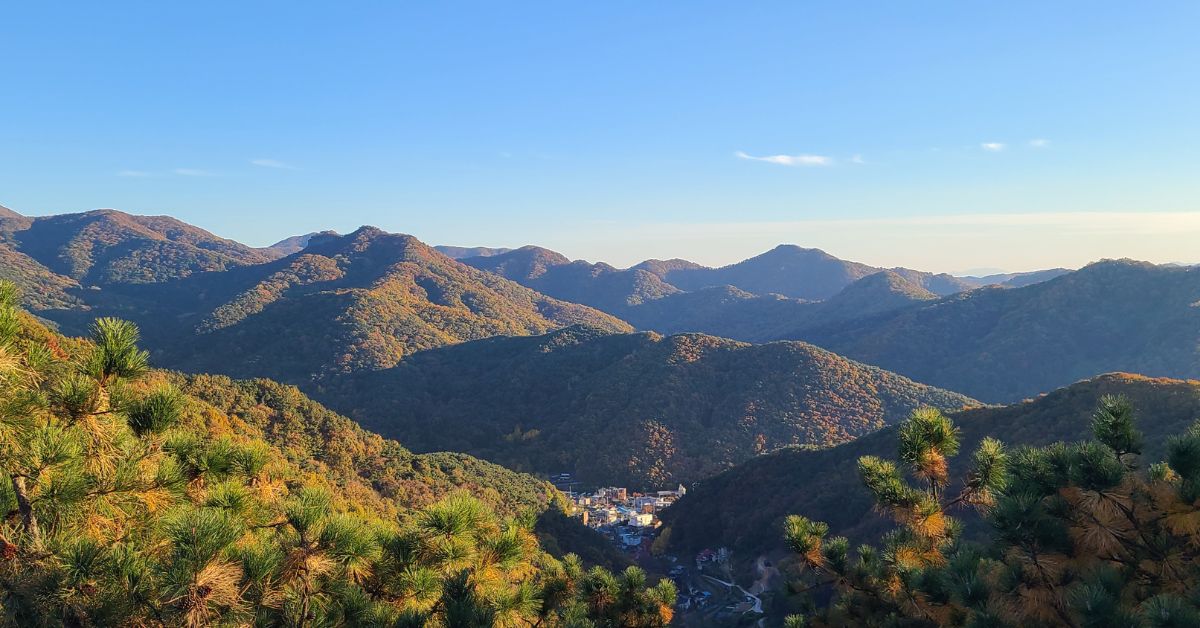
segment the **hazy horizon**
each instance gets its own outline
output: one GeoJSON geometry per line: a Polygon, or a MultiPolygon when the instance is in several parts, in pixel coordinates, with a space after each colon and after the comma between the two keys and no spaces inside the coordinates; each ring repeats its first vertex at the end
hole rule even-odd
{"type": "MultiPolygon", "coordinates": [[[[258,241],[248,241],[171,213],[138,213],[116,208],[93,208],[115,210],[138,215],[164,215],[177,218],[223,237],[256,247],[266,247],[291,237],[328,230],[346,234],[368,225],[392,232],[412,235],[429,245],[517,249],[528,244],[553,250],[573,260],[607,263],[622,269],[650,259],[684,259],[714,267],[733,264],[784,245],[819,249],[841,259],[883,267],[902,267],[961,276],[1025,272],[1055,268],[1075,269],[1100,260],[1127,258],[1159,264],[1197,264],[1192,257],[1155,253],[1158,246],[1131,246],[1127,236],[1140,232],[1155,235],[1152,244],[1161,244],[1165,238],[1183,240],[1200,235],[1200,213],[1153,215],[1126,213],[1065,215],[1046,214],[1023,218],[1043,226],[1040,235],[1045,238],[1073,238],[1084,232],[1098,243],[1110,242],[1112,249],[1124,248],[1141,254],[1097,252],[1088,258],[1078,257],[1063,263],[1032,264],[1021,267],[1008,267],[988,263],[988,247],[971,249],[978,239],[991,240],[994,246],[1004,238],[1024,237],[1026,246],[1033,246],[1035,234],[1023,233],[1021,216],[919,217],[904,220],[854,221],[826,221],[808,225],[822,228],[807,240],[770,239],[806,226],[795,223],[755,225],[657,225],[651,233],[671,232],[677,235],[662,241],[651,240],[642,247],[629,247],[631,235],[648,233],[646,229],[629,229],[623,237],[612,229],[623,229],[620,225],[597,224],[594,231],[609,230],[617,245],[609,249],[591,244],[591,248],[550,234],[547,241],[477,242],[460,239],[440,239],[398,226],[347,222],[345,227],[331,226],[282,234],[258,241]],[[952,250],[970,254],[981,262],[973,265],[939,266],[920,263],[920,259],[937,260],[937,256],[923,257],[908,244],[920,241],[936,243],[944,237],[947,229],[955,232],[952,240],[962,243],[952,250]],[[732,257],[717,255],[678,255],[668,251],[695,247],[704,242],[723,244],[721,251],[745,251],[732,257]],[[889,240],[903,246],[897,249],[873,245],[875,241],[859,237],[868,229],[890,232],[889,240]],[[644,254],[610,254],[621,251],[648,251],[644,254]],[[591,254],[576,254],[580,249],[589,249],[591,254]],[[815,241],[832,243],[823,246],[815,241]]],[[[45,213],[29,212],[1,203],[5,207],[30,217],[85,212],[90,210],[45,213]]],[[[1062,258],[1052,253],[1043,257],[1048,260],[1062,258]]],[[[1042,259],[1037,255],[1026,255],[1025,259],[1042,259]]],[[[930,252],[945,252],[940,248],[930,252]]]]}

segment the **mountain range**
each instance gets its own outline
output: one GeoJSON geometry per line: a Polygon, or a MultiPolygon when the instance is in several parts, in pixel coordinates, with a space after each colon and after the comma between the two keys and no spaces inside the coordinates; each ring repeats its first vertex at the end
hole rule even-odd
{"type": "Polygon", "coordinates": [[[498,254],[464,258],[463,263],[512,280],[543,293],[567,300],[589,305],[620,317],[626,313],[630,307],[682,291],[650,272],[637,268],[622,270],[603,263],[594,264],[584,261],[572,261],[559,253],[536,246],[527,246],[519,249],[498,254]]]}
{"type": "Polygon", "coordinates": [[[194,371],[220,372],[239,377],[264,376],[301,384],[331,373],[386,368],[417,351],[497,335],[529,335],[582,323],[614,331],[628,331],[631,327],[616,318],[581,305],[556,300],[499,277],[459,264],[410,236],[365,227],[345,236],[326,234],[314,236],[303,251],[278,260],[219,273],[207,273],[151,286],[127,286],[120,289],[120,304],[98,299],[96,310],[118,314],[140,323],[157,348],[156,356],[162,363],[194,371]],[[122,304],[133,304],[133,308],[114,309],[122,304]]]}
{"type": "Polygon", "coordinates": [[[1200,375],[1200,268],[1163,266],[1127,260],[1108,260],[1044,282],[1014,289],[985,288],[887,311],[874,316],[794,331],[779,337],[806,340],[846,356],[900,373],[916,380],[958,391],[990,403],[1017,401],[1103,372],[1124,371],[1164,377],[1193,378],[1200,375]]]}
{"type": "Polygon", "coordinates": [[[666,525],[655,547],[680,555],[714,545],[732,548],[744,567],[760,556],[782,557],[779,523],[793,512],[829,522],[835,533],[868,541],[886,528],[858,480],[854,463],[861,455],[894,456],[897,423],[915,409],[931,405],[951,414],[962,430],[963,452],[990,435],[1014,446],[1086,437],[1089,415],[1102,395],[1124,394],[1140,409],[1151,462],[1163,455],[1164,440],[1200,417],[1200,351],[1200,268],[1108,259],[1080,268],[962,277],[844,261],[817,249],[784,245],[739,263],[715,269],[685,260],[648,260],[627,269],[572,259],[545,248],[432,247],[409,235],[363,227],[344,235],[329,231],[290,237],[264,248],[245,246],[166,216],[135,216],[112,210],[31,218],[0,207],[0,277],[20,284],[34,319],[25,321],[58,360],[80,342],[58,334],[83,334],[98,316],[114,316],[138,322],[154,363],[174,370],[153,372],[148,381],[172,385],[186,396],[190,425],[219,449],[225,438],[265,443],[295,486],[305,477],[322,478],[356,509],[393,515],[422,508],[457,490],[468,490],[505,516],[538,517],[540,543],[556,553],[580,550],[595,564],[623,565],[608,545],[553,508],[562,496],[535,476],[569,471],[583,485],[621,485],[648,490],[686,483],[690,494],[661,515],[666,525]]]}
{"type": "Polygon", "coordinates": [[[876,273],[889,272],[930,293],[943,296],[987,285],[1018,287],[1049,279],[1070,271],[1063,269],[973,277],[958,277],[899,268],[881,268],[839,259],[821,250],[788,245],[781,245],[761,255],[724,267],[712,268],[684,260],[648,260],[627,269],[619,269],[607,264],[572,260],[561,254],[541,247],[527,246],[510,251],[492,252],[476,257],[463,256],[462,262],[503,276],[553,296],[567,300],[594,299],[588,304],[622,317],[625,307],[679,292],[694,292],[709,288],[731,286],[753,295],[776,295],[803,300],[826,300],[857,281],[876,273]]]}
{"type": "MultiPolygon", "coordinates": [[[[543,470],[588,462],[579,456],[582,434],[605,438],[593,424],[601,414],[614,416],[613,429],[638,430],[658,421],[681,443],[678,462],[643,477],[621,471],[595,477],[694,479],[762,451],[792,444],[829,445],[895,420],[849,403],[810,428],[782,428],[804,413],[788,399],[839,399],[838,377],[818,375],[808,397],[777,388],[754,416],[767,428],[758,432],[733,426],[744,417],[730,408],[693,443],[683,434],[686,421],[701,420],[724,399],[670,407],[600,404],[605,395],[643,395],[678,382],[680,399],[735,381],[746,388],[731,398],[748,403],[743,391],[768,384],[775,369],[797,373],[803,361],[847,373],[866,365],[989,403],[1011,402],[1109,371],[1128,371],[1168,377],[1200,377],[1197,337],[1200,269],[1119,261],[1098,262],[1081,270],[966,278],[842,261],[818,250],[785,245],[743,262],[715,269],[682,260],[651,260],[627,269],[575,260],[537,246],[512,250],[448,249],[459,261],[407,235],[365,227],[346,235],[327,232],[298,236],[264,248],[247,247],[168,217],[134,216],[110,210],[29,219],[9,210],[0,214],[0,274],[23,285],[32,311],[70,333],[81,333],[95,316],[116,315],[139,322],[159,364],[189,372],[213,372],[243,378],[265,376],[296,385],[367,423],[411,437],[421,449],[453,445],[413,429],[414,414],[339,405],[338,391],[382,378],[393,378],[444,403],[413,402],[429,415],[472,423],[483,436],[460,447],[525,468],[543,470]],[[476,403],[496,381],[510,381],[511,390],[563,387],[552,414],[529,402],[476,403]],[[815,360],[813,349],[751,348],[712,336],[747,342],[804,341],[838,355],[815,360]],[[528,363],[501,366],[512,336],[531,336],[528,363]],[[519,428],[554,444],[537,457],[508,439],[519,428]],[[620,356],[644,371],[631,367],[604,381],[595,355],[620,356]],[[689,458],[705,438],[721,438],[721,457],[704,464],[689,458]],[[694,370],[662,368],[677,359],[665,347],[685,347],[699,356],[694,370]],[[549,351],[547,337],[579,349],[549,351]],[[579,324],[599,331],[550,334],[579,324]],[[637,328],[669,335],[627,335],[637,328]]],[[[620,470],[647,458],[632,447],[605,452],[603,460],[620,470]]],[[[652,438],[645,433],[635,439],[645,448],[652,438]]]]}
{"type": "Polygon", "coordinates": [[[439,245],[434,247],[440,252],[453,259],[461,259],[475,257],[482,257],[498,255],[511,251],[513,249],[505,248],[475,247],[467,247],[444,245],[439,245]]]}
{"type": "MultiPolygon", "coordinates": [[[[349,496],[382,511],[425,507],[454,492],[466,489],[500,512],[511,515],[530,511],[541,512],[562,496],[547,482],[461,453],[416,454],[398,442],[380,437],[307,397],[297,388],[266,379],[234,380],[224,376],[150,370],[138,384],[138,389],[152,389],[169,386],[177,390],[187,426],[211,441],[231,438],[239,442],[259,442],[298,474],[315,474],[349,496]]],[[[88,341],[61,336],[27,315],[20,318],[21,336],[29,343],[48,346],[53,359],[62,360],[80,355],[91,348],[88,341]]]]}
{"type": "MultiPolygon", "coordinates": [[[[4,407],[0,500],[6,513],[0,532],[0,621],[3,625],[188,626],[241,625],[494,625],[493,621],[455,620],[463,598],[475,607],[467,617],[491,617],[497,607],[523,625],[624,625],[633,602],[601,623],[586,618],[600,613],[563,603],[576,587],[562,582],[564,570],[616,583],[605,567],[626,567],[631,563],[600,535],[564,514],[565,496],[544,481],[459,453],[415,454],[316,404],[294,388],[266,380],[238,381],[212,375],[185,375],[151,369],[138,347],[137,329],[122,320],[98,322],[88,340],[59,335],[17,308],[12,283],[0,281],[0,399],[4,407]],[[471,584],[468,597],[456,594],[452,578],[461,573],[487,579],[488,596],[471,584]],[[525,603],[505,605],[510,587],[525,603]],[[449,606],[448,621],[432,616],[449,606]]],[[[666,626],[675,594],[668,582],[642,613],[638,625],[666,626]]],[[[618,600],[645,589],[646,571],[626,570],[618,600]]]]}
{"type": "Polygon", "coordinates": [[[0,232],[6,245],[33,260],[47,271],[69,279],[86,288],[116,284],[150,283],[185,277],[198,272],[225,270],[245,265],[263,263],[277,256],[269,250],[256,249],[217,236],[167,216],[137,216],[105,209],[73,214],[27,218],[10,211],[0,217],[0,232]]]}

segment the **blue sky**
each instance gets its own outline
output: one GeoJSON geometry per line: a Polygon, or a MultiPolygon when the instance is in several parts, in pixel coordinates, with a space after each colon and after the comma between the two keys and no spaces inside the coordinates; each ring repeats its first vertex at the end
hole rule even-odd
{"type": "Polygon", "coordinates": [[[1164,261],[1200,261],[1192,251],[1200,233],[1200,43],[1200,4],[1193,2],[626,2],[284,2],[14,3],[0,17],[6,52],[0,60],[0,203],[31,215],[113,207],[135,213],[166,213],[250,244],[262,245],[295,233],[372,224],[437,243],[504,246],[537,243],[582,258],[626,264],[648,257],[686,257],[713,264],[731,262],[786,241],[866,262],[952,271],[984,266],[1016,270],[1122,256],[1164,261]]]}

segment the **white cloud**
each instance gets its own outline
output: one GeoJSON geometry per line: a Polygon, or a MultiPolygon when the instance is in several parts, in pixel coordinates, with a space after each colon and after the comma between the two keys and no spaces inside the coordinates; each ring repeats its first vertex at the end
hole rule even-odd
{"type": "Polygon", "coordinates": [[[261,167],[279,169],[292,170],[296,170],[297,168],[289,164],[273,159],[260,158],[251,160],[250,164],[261,167]]]}
{"type": "Polygon", "coordinates": [[[861,154],[856,154],[851,157],[849,161],[854,164],[862,165],[867,163],[861,154]]]}
{"type": "Polygon", "coordinates": [[[1001,142],[985,142],[980,145],[983,150],[991,152],[998,152],[1002,151],[1006,148],[1006,144],[1001,142]]]}
{"type": "Polygon", "coordinates": [[[826,156],[809,154],[785,155],[753,156],[738,150],[735,154],[738,158],[747,160],[760,161],[787,166],[796,166],[800,167],[809,166],[827,166],[833,164],[833,158],[826,156]]]}
{"type": "Polygon", "coordinates": [[[122,177],[139,178],[144,177],[148,177],[152,175],[149,172],[137,170],[121,170],[115,176],[122,177]]]}
{"type": "Polygon", "coordinates": [[[213,173],[205,170],[190,168],[177,168],[172,171],[175,175],[185,176],[200,177],[209,176],[213,176],[213,173]]]}
{"type": "Polygon", "coordinates": [[[1028,145],[1033,148],[1045,148],[1049,146],[1050,142],[1049,140],[1042,138],[1036,138],[1028,141],[1028,145]]]}

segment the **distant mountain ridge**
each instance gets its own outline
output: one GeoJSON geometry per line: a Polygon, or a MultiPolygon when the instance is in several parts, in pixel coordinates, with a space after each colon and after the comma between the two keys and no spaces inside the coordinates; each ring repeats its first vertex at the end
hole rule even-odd
{"type": "Polygon", "coordinates": [[[347,236],[324,232],[296,236],[262,249],[251,248],[165,216],[136,216],[108,209],[82,213],[30,218],[9,211],[0,215],[0,277],[17,281],[34,311],[72,333],[81,333],[96,316],[115,315],[138,321],[161,363],[192,371],[206,370],[246,377],[271,375],[291,383],[303,383],[327,373],[390,366],[413,351],[500,334],[537,334],[581,322],[618,332],[631,329],[617,318],[578,304],[550,298],[512,282],[458,263],[413,237],[365,227],[347,236]]]}
{"type": "Polygon", "coordinates": [[[324,231],[322,232],[312,232],[307,234],[294,236],[281,240],[267,247],[259,249],[277,258],[289,256],[302,250],[307,247],[312,238],[323,235],[338,235],[333,231],[324,231]]]}
{"type": "Polygon", "coordinates": [[[221,373],[237,377],[268,377],[300,385],[333,373],[388,367],[417,351],[495,335],[535,335],[581,322],[614,331],[631,330],[623,321],[584,306],[552,299],[507,280],[458,263],[408,235],[387,233],[369,226],[344,236],[328,233],[314,235],[303,250],[285,258],[217,273],[204,273],[155,285],[113,287],[96,297],[88,318],[56,317],[69,328],[82,326],[90,317],[101,313],[121,315],[140,323],[159,363],[182,370],[221,373]]]}
{"type": "Polygon", "coordinates": [[[107,208],[81,213],[41,217],[6,216],[0,223],[4,243],[33,260],[49,271],[87,286],[133,283],[151,283],[184,277],[200,272],[223,270],[272,260],[272,255],[220,237],[167,216],[135,216],[107,208]]]}
{"type": "Polygon", "coordinates": [[[1042,270],[1026,272],[992,274],[978,277],[972,276],[960,277],[960,279],[978,287],[994,285],[1009,287],[1022,287],[1049,280],[1073,271],[1066,268],[1055,268],[1042,270]]]}
{"type": "Polygon", "coordinates": [[[505,277],[556,298],[587,304],[633,323],[639,329],[671,333],[689,331],[709,333],[750,341],[770,340],[820,322],[812,317],[817,308],[803,306],[799,302],[830,300],[868,276],[885,274],[893,289],[867,288],[850,290],[836,319],[855,318],[908,304],[917,297],[946,296],[994,283],[1016,287],[1061,275],[1059,270],[1011,274],[980,278],[962,278],[901,268],[884,269],[842,260],[820,250],[781,245],[761,255],[725,267],[711,268],[685,260],[648,260],[624,270],[606,264],[572,260],[557,252],[533,245],[496,255],[463,258],[462,262],[505,277]],[[857,302],[861,311],[850,310],[850,296],[857,292],[862,296],[857,302]],[[880,301],[872,301],[868,294],[879,290],[880,301]],[[896,297],[907,292],[908,298],[896,297]]]}
{"type": "Polygon", "coordinates": [[[1197,356],[1198,268],[1109,261],[1064,274],[1062,269],[958,279],[903,269],[882,269],[838,259],[818,250],[784,245],[747,261],[714,270],[683,260],[648,260],[629,269],[572,260],[547,249],[528,247],[457,262],[421,242],[368,229],[345,237],[329,232],[290,238],[265,249],[250,248],[165,216],[134,216],[113,210],[28,218],[10,210],[0,214],[0,276],[19,282],[33,311],[77,333],[98,314],[119,314],[142,322],[147,334],[165,338],[158,357],[184,369],[203,363],[207,370],[220,371],[217,348],[246,357],[240,377],[263,373],[298,384],[336,372],[388,367],[416,351],[499,334],[539,334],[580,322],[617,330],[636,328],[670,333],[699,332],[748,341],[803,340],[858,360],[990,402],[1012,401],[1102,372],[1119,370],[1178,377],[1200,376],[1197,356]],[[964,284],[1003,280],[1001,286],[957,292],[964,284]],[[196,337],[181,343],[180,324],[196,337]],[[801,299],[786,294],[821,295],[819,299],[801,299]],[[284,347],[296,341],[301,353],[284,347]]]}
{"type": "Polygon", "coordinates": [[[421,451],[462,450],[514,468],[539,472],[574,471],[580,481],[650,487],[697,480],[760,453],[788,445],[822,446],[842,442],[890,424],[921,404],[953,409],[977,404],[965,396],[926,386],[803,343],[747,344],[695,333],[666,337],[654,333],[614,334],[586,327],[573,327],[540,336],[491,338],[417,353],[394,368],[333,379],[317,395],[327,403],[383,434],[398,437],[421,451]]]}
{"type": "Polygon", "coordinates": [[[593,264],[585,261],[572,261],[559,253],[535,246],[527,246],[492,256],[465,258],[462,262],[514,281],[543,293],[565,300],[585,304],[622,318],[631,306],[680,292],[677,288],[666,283],[652,273],[638,269],[621,270],[604,263],[593,264]]]}
{"type": "Polygon", "coordinates": [[[829,299],[821,301],[806,301],[775,295],[755,295],[731,286],[716,287],[678,293],[642,303],[625,311],[623,318],[639,329],[651,329],[665,333],[700,332],[750,342],[764,342],[786,338],[802,338],[806,330],[842,323],[936,299],[936,295],[894,271],[887,270],[865,276],[849,285],[829,299]]]}
{"type": "Polygon", "coordinates": [[[434,246],[434,248],[451,258],[460,260],[465,258],[476,257],[485,257],[498,255],[506,253],[514,249],[506,248],[476,247],[468,247],[441,245],[434,246]]]}
{"type": "Polygon", "coordinates": [[[985,288],[871,316],[785,334],[781,338],[803,339],[846,356],[898,372],[917,380],[968,394],[987,402],[1011,402],[1105,372],[1122,371],[1177,378],[1200,378],[1200,268],[1159,266],[1126,260],[1109,260],[1036,284],[1018,288],[985,288]]]}
{"type": "Polygon", "coordinates": [[[714,286],[731,285],[754,294],[775,294],[809,300],[827,299],[862,277],[889,269],[935,294],[945,295],[975,287],[970,283],[950,275],[929,273],[902,268],[884,269],[837,258],[819,249],[804,248],[793,245],[780,245],[769,251],[737,263],[718,268],[672,264],[667,265],[647,263],[646,269],[657,268],[661,279],[681,289],[690,291],[714,286]]]}

